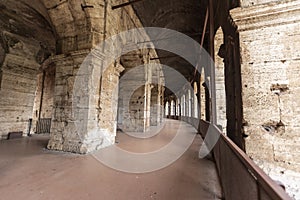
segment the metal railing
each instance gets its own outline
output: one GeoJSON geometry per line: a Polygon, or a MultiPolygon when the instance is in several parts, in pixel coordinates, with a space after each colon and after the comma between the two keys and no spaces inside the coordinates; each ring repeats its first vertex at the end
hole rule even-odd
{"type": "Polygon", "coordinates": [[[37,122],[36,127],[36,132],[37,134],[41,134],[50,133],[51,123],[51,118],[41,118],[43,119],[39,119],[37,122]]]}
{"type": "MultiPolygon", "coordinates": [[[[220,136],[212,151],[215,161],[223,191],[224,198],[228,200],[289,200],[293,199],[285,192],[285,190],[260,169],[245,153],[225,135],[218,130],[218,129],[214,127],[220,136]]],[[[200,130],[203,138],[205,138],[210,123],[202,120],[200,122],[200,130]]],[[[183,119],[194,126],[199,123],[195,123],[196,119],[183,119]]]]}

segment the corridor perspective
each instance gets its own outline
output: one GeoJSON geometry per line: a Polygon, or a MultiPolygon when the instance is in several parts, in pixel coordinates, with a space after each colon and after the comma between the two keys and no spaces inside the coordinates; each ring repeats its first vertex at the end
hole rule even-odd
{"type": "Polygon", "coordinates": [[[0,0],[0,200],[23,199],[179,199],[274,200],[300,200],[300,47],[300,0],[48,0],[0,0]]]}
{"type": "MultiPolygon", "coordinates": [[[[74,199],[113,199],[124,200],[129,199],[133,200],[146,199],[205,199],[210,200],[221,199],[221,190],[215,165],[213,161],[206,159],[199,159],[197,155],[200,147],[203,141],[199,135],[195,135],[195,139],[193,143],[183,156],[171,165],[155,172],[138,174],[126,173],[109,168],[97,160],[91,155],[85,156],[66,153],[52,152],[45,149],[49,138],[47,135],[36,135],[29,138],[4,141],[0,141],[0,150],[1,162],[0,160],[1,174],[0,186],[1,192],[1,199],[29,199],[34,200],[45,199],[59,199],[63,200],[74,199]]],[[[141,142],[133,141],[122,133],[118,133],[118,144],[121,148],[136,152],[157,150],[163,145],[171,140],[175,135],[180,123],[184,126],[190,126],[181,121],[169,120],[155,137],[141,142]],[[152,143],[160,145],[153,147],[152,143]],[[132,142],[137,143],[132,147],[132,142]]],[[[185,132],[181,132],[177,134],[195,134],[197,130],[184,128],[185,132]]]]}

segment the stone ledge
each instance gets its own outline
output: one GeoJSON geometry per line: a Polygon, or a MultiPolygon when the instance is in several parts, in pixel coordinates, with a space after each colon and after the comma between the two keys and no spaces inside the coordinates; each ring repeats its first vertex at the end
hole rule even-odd
{"type": "Polygon", "coordinates": [[[257,5],[245,8],[237,8],[230,11],[231,16],[238,27],[238,31],[244,31],[256,29],[278,25],[284,25],[289,24],[296,23],[300,22],[300,1],[290,1],[292,2],[283,3],[277,4],[279,3],[273,3],[262,5],[257,5]]]}

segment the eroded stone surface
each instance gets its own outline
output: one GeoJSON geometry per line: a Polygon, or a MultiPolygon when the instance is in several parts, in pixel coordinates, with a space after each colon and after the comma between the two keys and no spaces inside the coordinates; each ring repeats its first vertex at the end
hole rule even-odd
{"type": "Polygon", "coordinates": [[[299,73],[299,63],[300,53],[299,49],[300,29],[300,6],[299,1],[292,1],[287,3],[262,5],[255,6],[247,8],[240,8],[236,9],[231,12],[240,32],[243,98],[243,103],[245,126],[245,133],[250,136],[246,138],[246,152],[264,168],[264,163],[269,167],[269,163],[285,169],[293,170],[299,172],[300,152],[296,150],[300,148],[299,144],[300,132],[299,125],[300,121],[298,110],[300,104],[299,97],[300,82],[298,77],[299,73]]]}
{"type": "Polygon", "coordinates": [[[0,1],[1,16],[0,21],[0,88],[0,137],[6,138],[8,132],[22,131],[24,134],[28,132],[29,119],[33,116],[33,107],[37,82],[36,78],[40,65],[46,58],[55,53],[55,37],[46,11],[43,7],[41,3],[35,1],[35,5],[29,5],[27,1],[0,1]]]}

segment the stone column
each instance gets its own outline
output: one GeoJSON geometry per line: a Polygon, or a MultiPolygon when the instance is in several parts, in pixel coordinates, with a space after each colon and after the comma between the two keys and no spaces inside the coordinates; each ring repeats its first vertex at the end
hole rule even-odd
{"type": "Polygon", "coordinates": [[[159,109],[160,105],[159,103],[160,99],[159,101],[160,98],[158,85],[154,85],[152,86],[151,95],[151,126],[157,126],[159,123],[159,113],[160,107],[159,109]]]}
{"type": "Polygon", "coordinates": [[[117,87],[119,72],[122,71],[122,67],[113,65],[109,67],[103,72],[101,72],[101,58],[92,54],[88,55],[91,51],[81,51],[73,52],[68,55],[61,55],[53,57],[52,61],[56,68],[55,87],[54,106],[54,110],[52,118],[51,137],[47,147],[50,149],[81,153],[86,153],[114,144],[116,131],[117,87]]]}
{"type": "Polygon", "coordinates": [[[150,115],[151,121],[151,126],[156,126],[160,124],[161,122],[161,112],[163,112],[163,106],[161,105],[161,101],[163,96],[162,91],[163,85],[163,81],[161,77],[163,74],[163,73],[158,64],[154,63],[152,67],[151,63],[152,74],[151,81],[152,82],[151,89],[151,117],[150,115]]]}

